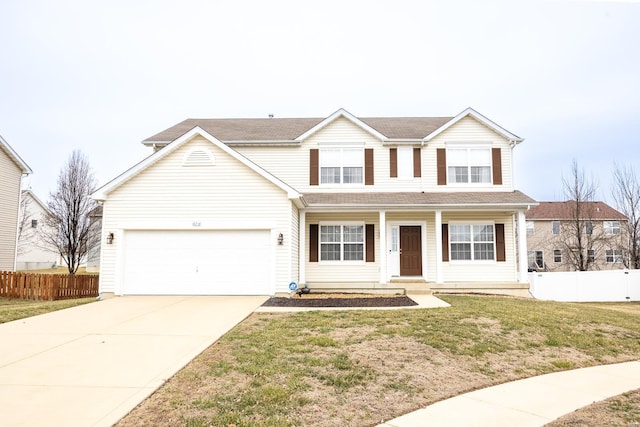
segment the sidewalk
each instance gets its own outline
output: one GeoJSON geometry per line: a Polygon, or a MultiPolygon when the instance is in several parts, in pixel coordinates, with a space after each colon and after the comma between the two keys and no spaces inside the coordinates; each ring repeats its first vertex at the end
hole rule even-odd
{"type": "Polygon", "coordinates": [[[507,426],[529,427],[542,426],[566,414],[598,401],[640,388],[640,361],[599,366],[543,375],[525,379],[475,391],[442,401],[379,425],[378,427],[459,426],[473,427],[488,426],[494,427],[507,426]]]}

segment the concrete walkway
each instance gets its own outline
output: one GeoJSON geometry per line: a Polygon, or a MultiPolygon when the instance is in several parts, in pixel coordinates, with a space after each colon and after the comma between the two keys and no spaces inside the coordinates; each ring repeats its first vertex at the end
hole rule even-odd
{"type": "Polygon", "coordinates": [[[264,302],[267,297],[120,297],[11,322],[0,325],[0,426],[111,426],[146,398],[169,378],[264,302]]]}
{"type": "Polygon", "coordinates": [[[421,427],[427,425],[431,427],[451,427],[455,426],[476,427],[486,426],[497,427],[505,426],[532,427],[542,426],[566,414],[598,401],[640,388],[640,361],[592,367],[544,375],[508,383],[468,393],[442,401],[379,425],[379,427],[421,427]]]}

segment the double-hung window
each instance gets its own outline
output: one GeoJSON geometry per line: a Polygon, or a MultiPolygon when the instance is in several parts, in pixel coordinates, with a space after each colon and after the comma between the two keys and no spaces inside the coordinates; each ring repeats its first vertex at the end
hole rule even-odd
{"type": "Polygon", "coordinates": [[[319,153],[320,179],[320,184],[363,184],[364,174],[364,152],[363,148],[357,147],[330,147],[322,148],[319,153]]]}
{"type": "Polygon", "coordinates": [[[560,233],[560,222],[558,221],[552,221],[551,224],[552,230],[552,234],[555,235],[559,235],[560,233]]]}
{"type": "Polygon", "coordinates": [[[492,171],[491,167],[492,163],[491,148],[456,148],[447,148],[448,178],[448,183],[455,183],[490,184],[492,181],[492,171]]]}
{"type": "Polygon", "coordinates": [[[528,260],[529,268],[538,269],[543,269],[544,267],[544,256],[543,251],[528,251],[528,260]]]}
{"type": "Polygon", "coordinates": [[[364,261],[364,225],[320,225],[320,261],[364,261]]]}
{"type": "Polygon", "coordinates": [[[494,226],[491,224],[450,224],[450,252],[452,261],[461,260],[473,261],[486,260],[495,260],[495,251],[494,226]]]}
{"type": "Polygon", "coordinates": [[[606,235],[616,235],[620,234],[620,222],[618,221],[604,221],[603,223],[604,231],[606,235]]]}
{"type": "Polygon", "coordinates": [[[562,263],[562,251],[558,249],[554,249],[553,253],[554,255],[554,262],[557,263],[562,263]]]}
{"type": "Polygon", "coordinates": [[[622,261],[622,251],[620,250],[608,249],[605,252],[606,258],[606,262],[609,263],[621,263],[622,261]]]}

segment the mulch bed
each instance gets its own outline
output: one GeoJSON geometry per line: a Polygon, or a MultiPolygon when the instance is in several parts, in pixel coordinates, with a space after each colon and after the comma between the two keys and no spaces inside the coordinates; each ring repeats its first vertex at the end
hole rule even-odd
{"type": "Polygon", "coordinates": [[[363,297],[319,298],[315,298],[312,296],[305,296],[301,298],[293,297],[271,297],[262,305],[268,307],[365,307],[393,307],[414,306],[418,304],[407,296],[387,297],[363,297]]]}

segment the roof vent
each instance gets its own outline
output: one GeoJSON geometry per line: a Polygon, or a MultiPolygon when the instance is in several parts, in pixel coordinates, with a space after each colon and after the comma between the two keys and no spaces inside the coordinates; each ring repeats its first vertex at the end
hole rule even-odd
{"type": "Polygon", "coordinates": [[[268,114],[269,119],[270,118],[274,118],[274,114],[268,114]]]}
{"type": "Polygon", "coordinates": [[[196,149],[187,153],[184,158],[183,162],[183,166],[187,167],[198,166],[211,166],[215,165],[215,158],[211,152],[201,149],[196,149]]]}

